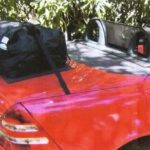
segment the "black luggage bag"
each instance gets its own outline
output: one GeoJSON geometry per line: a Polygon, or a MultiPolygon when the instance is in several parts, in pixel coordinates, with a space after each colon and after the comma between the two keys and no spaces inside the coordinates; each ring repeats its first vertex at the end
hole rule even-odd
{"type": "Polygon", "coordinates": [[[37,73],[42,71],[40,70],[47,71],[52,69],[47,60],[39,44],[40,40],[44,45],[56,66],[57,68],[65,66],[67,58],[67,50],[65,40],[63,33],[59,30],[46,28],[39,25],[35,25],[28,23],[22,23],[10,21],[0,21],[0,73],[4,76],[10,78],[15,78],[32,74],[33,73],[37,73]],[[38,41],[37,39],[38,36],[38,41]]]}

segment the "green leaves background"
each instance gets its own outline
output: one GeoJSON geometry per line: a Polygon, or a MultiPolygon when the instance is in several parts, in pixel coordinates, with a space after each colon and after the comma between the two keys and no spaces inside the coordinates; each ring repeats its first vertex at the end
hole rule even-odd
{"type": "Polygon", "coordinates": [[[68,34],[68,39],[76,39],[82,37],[86,27],[86,25],[90,18],[97,17],[108,20],[140,26],[144,23],[150,24],[150,0],[94,0],[0,0],[0,18],[3,19],[13,20],[26,21],[30,21],[44,25],[53,28],[59,28],[68,34]]]}

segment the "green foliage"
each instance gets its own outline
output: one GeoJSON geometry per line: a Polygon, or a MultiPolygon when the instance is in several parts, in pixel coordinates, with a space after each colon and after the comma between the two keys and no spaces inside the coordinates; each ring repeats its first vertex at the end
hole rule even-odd
{"type": "Polygon", "coordinates": [[[111,7],[107,7],[105,17],[109,20],[111,20],[117,22],[126,23],[134,25],[138,25],[140,26],[144,23],[150,23],[150,0],[131,0],[133,1],[125,0],[109,0],[110,2],[111,7]]]}
{"type": "Polygon", "coordinates": [[[32,2],[32,5],[36,11],[39,16],[38,17],[39,20],[41,24],[55,28],[60,28],[64,31],[67,31],[69,39],[71,39],[71,37],[76,38],[77,38],[84,34],[83,33],[85,29],[86,25],[90,18],[97,16],[97,14],[96,10],[100,9],[103,7],[104,3],[105,0],[102,0],[100,4],[98,0],[68,0],[70,1],[64,0],[65,1],[59,0],[39,0],[41,1],[36,1],[32,2]]]}
{"type": "Polygon", "coordinates": [[[30,13],[32,9],[30,5],[30,2],[32,1],[28,0],[17,0],[17,3],[16,0],[0,0],[0,17],[1,19],[18,20],[23,20],[28,19],[30,13]]]}
{"type": "Polygon", "coordinates": [[[87,22],[93,17],[97,17],[118,22],[131,24],[134,25],[142,25],[143,22],[150,23],[150,0],[94,0],[0,0],[0,19],[6,19],[26,21],[34,21],[38,22],[43,25],[53,28],[60,28],[64,31],[67,31],[69,39],[73,39],[80,38],[83,34],[85,30],[87,22]]]}

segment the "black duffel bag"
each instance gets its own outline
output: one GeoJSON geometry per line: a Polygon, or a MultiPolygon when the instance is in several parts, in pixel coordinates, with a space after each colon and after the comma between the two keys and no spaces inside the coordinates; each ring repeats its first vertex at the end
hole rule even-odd
{"type": "Polygon", "coordinates": [[[43,45],[44,45],[52,59],[52,60],[57,68],[65,66],[67,58],[67,52],[65,40],[63,33],[59,30],[51,29],[43,27],[39,25],[33,25],[29,23],[23,23],[7,21],[0,21],[0,72],[3,76],[11,78],[14,78],[32,74],[33,73],[37,73],[43,71],[51,70],[51,67],[48,62],[39,44],[39,41],[41,41],[43,45]]]}

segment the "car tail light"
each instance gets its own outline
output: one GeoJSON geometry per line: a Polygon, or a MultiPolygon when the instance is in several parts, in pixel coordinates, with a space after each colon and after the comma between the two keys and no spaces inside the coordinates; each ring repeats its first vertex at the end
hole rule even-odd
{"type": "Polygon", "coordinates": [[[34,150],[32,149],[41,150],[51,150],[58,149],[56,145],[51,141],[50,143],[48,136],[44,131],[44,130],[37,125],[37,123],[28,112],[21,104],[17,104],[9,110],[3,115],[2,116],[0,120],[0,144],[4,149],[13,150],[34,150]]]}

